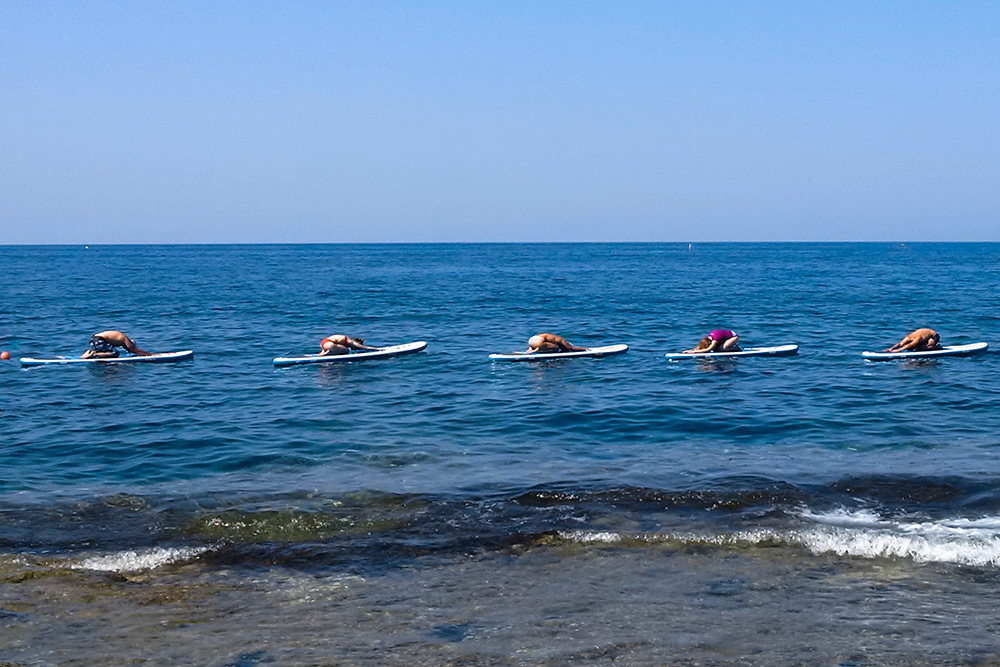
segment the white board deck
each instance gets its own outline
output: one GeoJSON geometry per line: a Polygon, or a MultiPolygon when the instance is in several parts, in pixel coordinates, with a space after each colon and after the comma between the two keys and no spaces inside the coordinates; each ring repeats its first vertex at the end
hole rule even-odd
{"type": "Polygon", "coordinates": [[[972,344],[944,346],[939,349],[924,351],[884,352],[875,352],[865,351],[861,353],[865,359],[874,360],[883,360],[942,357],[949,356],[967,356],[986,351],[989,343],[983,342],[972,343],[972,344]]]}
{"type": "Polygon", "coordinates": [[[416,341],[409,343],[384,347],[374,351],[359,351],[346,354],[316,355],[307,355],[292,357],[278,357],[273,359],[273,364],[277,367],[283,367],[296,365],[316,363],[349,362],[388,358],[418,352],[426,348],[428,342],[422,341],[416,341]]]}
{"type": "Polygon", "coordinates": [[[21,357],[18,362],[24,366],[79,364],[97,363],[102,364],[141,363],[160,363],[181,361],[192,359],[194,355],[192,350],[160,353],[148,355],[127,355],[111,358],[102,358],[98,357],[84,358],[77,356],[60,356],[48,358],[21,357]]]}
{"type": "Polygon", "coordinates": [[[762,357],[775,357],[788,356],[797,354],[799,347],[797,344],[787,344],[778,346],[745,348],[739,351],[731,352],[711,352],[687,353],[668,353],[664,355],[668,360],[692,359],[719,358],[762,357]]]}
{"type": "Polygon", "coordinates": [[[535,353],[531,354],[523,353],[490,354],[488,358],[495,361],[540,361],[545,360],[584,357],[596,358],[625,353],[630,348],[626,343],[608,346],[589,348],[583,351],[551,353],[535,353]]]}

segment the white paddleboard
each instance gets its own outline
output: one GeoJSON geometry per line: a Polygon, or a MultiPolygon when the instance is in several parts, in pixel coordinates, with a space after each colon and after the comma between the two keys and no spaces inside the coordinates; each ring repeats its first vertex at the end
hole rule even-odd
{"type": "Polygon", "coordinates": [[[799,346],[795,344],[766,347],[753,347],[731,352],[710,352],[688,353],[668,353],[664,356],[670,360],[676,360],[692,358],[698,359],[713,358],[765,357],[773,357],[788,356],[797,354],[799,346]]]}
{"type": "Polygon", "coordinates": [[[374,351],[358,351],[345,354],[315,355],[308,355],[293,357],[278,357],[273,359],[273,364],[278,367],[315,363],[346,362],[388,358],[418,352],[426,348],[428,342],[422,341],[408,343],[380,348],[374,351]]]}
{"type": "Polygon", "coordinates": [[[87,358],[82,358],[78,356],[60,356],[48,358],[21,357],[18,362],[24,366],[33,366],[58,364],[62,365],[69,364],[93,363],[108,364],[131,363],[158,363],[182,361],[192,359],[194,355],[192,350],[161,353],[147,355],[126,355],[110,358],[93,357],[87,358]]]}
{"type": "Polygon", "coordinates": [[[495,361],[537,361],[581,357],[587,357],[596,358],[625,353],[630,348],[626,343],[608,346],[589,348],[583,351],[551,353],[536,353],[530,354],[524,353],[490,354],[488,358],[495,361]]]}
{"type": "Polygon", "coordinates": [[[949,356],[966,356],[986,351],[989,343],[983,342],[962,345],[944,346],[938,349],[926,351],[880,352],[865,351],[861,353],[863,358],[871,360],[885,360],[915,358],[929,358],[949,356]]]}

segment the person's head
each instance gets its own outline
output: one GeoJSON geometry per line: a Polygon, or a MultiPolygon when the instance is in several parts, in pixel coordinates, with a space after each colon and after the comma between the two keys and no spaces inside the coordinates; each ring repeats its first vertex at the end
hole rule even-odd
{"type": "Polygon", "coordinates": [[[528,339],[528,344],[530,348],[539,348],[543,346],[546,340],[540,335],[535,335],[528,339]]]}
{"type": "Polygon", "coordinates": [[[353,339],[357,344],[363,345],[365,339],[361,337],[358,337],[353,339]]]}
{"type": "Polygon", "coordinates": [[[698,350],[705,350],[712,346],[713,339],[707,336],[700,340],[695,349],[698,350]]]}
{"type": "Polygon", "coordinates": [[[940,335],[936,332],[931,336],[929,337],[928,342],[928,346],[934,347],[938,345],[940,340],[940,335]]]}

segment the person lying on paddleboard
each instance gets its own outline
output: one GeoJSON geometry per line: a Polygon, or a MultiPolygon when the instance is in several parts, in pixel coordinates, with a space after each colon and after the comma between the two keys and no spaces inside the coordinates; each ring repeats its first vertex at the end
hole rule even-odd
{"type": "Polygon", "coordinates": [[[549,333],[541,333],[533,336],[529,339],[526,354],[543,353],[551,353],[581,351],[587,350],[588,348],[574,346],[561,336],[549,333]]]}
{"type": "Polygon", "coordinates": [[[116,330],[108,330],[94,334],[89,341],[88,349],[82,354],[80,358],[117,358],[119,354],[118,348],[123,348],[133,354],[141,356],[151,356],[150,352],[139,349],[134,341],[124,333],[116,330]]]}
{"type": "Polygon", "coordinates": [[[695,348],[683,351],[687,354],[713,352],[735,352],[741,349],[737,344],[739,336],[735,332],[725,329],[721,329],[713,331],[700,341],[695,348]]]}
{"type": "Polygon", "coordinates": [[[353,350],[374,351],[380,349],[364,345],[364,338],[352,338],[343,334],[336,334],[324,338],[321,342],[321,349],[318,356],[346,354],[353,350]]]}
{"type": "Polygon", "coordinates": [[[909,334],[900,341],[891,347],[886,349],[885,352],[924,351],[928,351],[940,348],[940,337],[938,333],[932,329],[928,328],[920,328],[909,334]]]}

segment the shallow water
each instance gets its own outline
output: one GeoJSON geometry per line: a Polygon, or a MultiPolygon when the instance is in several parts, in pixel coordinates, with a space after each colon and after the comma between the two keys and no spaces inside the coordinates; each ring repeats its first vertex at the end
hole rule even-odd
{"type": "Polygon", "coordinates": [[[0,345],[15,357],[80,353],[94,330],[120,327],[151,351],[194,349],[194,361],[150,366],[0,368],[0,661],[106,664],[120,655],[156,663],[245,664],[558,664],[570,661],[601,664],[923,664],[996,662],[992,597],[1000,561],[1000,386],[997,354],[904,363],[865,362],[859,351],[884,348],[916,326],[934,326],[946,344],[996,340],[1000,244],[784,244],[736,245],[580,244],[546,245],[5,247],[0,250],[0,345]],[[272,356],[315,352],[322,336],[340,332],[363,336],[372,345],[428,340],[426,352],[392,360],[274,369],[272,356]],[[612,358],[519,364],[490,363],[486,354],[522,349],[531,333],[554,330],[582,346],[629,342],[630,353],[612,358]],[[711,362],[664,360],[720,325],[739,331],[743,345],[801,344],[798,357],[711,362]]]}

